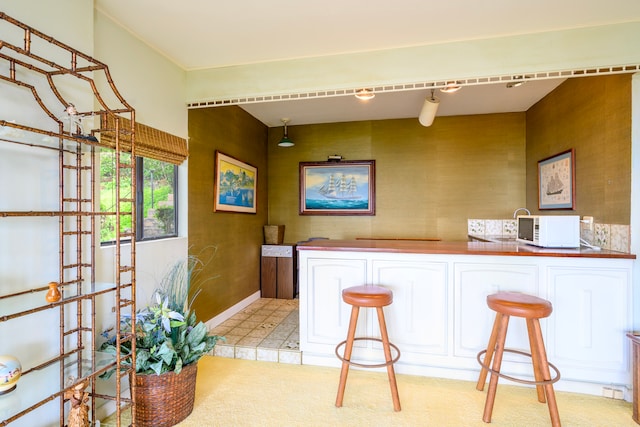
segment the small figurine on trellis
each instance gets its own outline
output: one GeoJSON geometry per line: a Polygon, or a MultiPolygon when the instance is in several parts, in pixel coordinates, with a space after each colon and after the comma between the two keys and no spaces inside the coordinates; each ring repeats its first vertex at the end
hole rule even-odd
{"type": "Polygon", "coordinates": [[[67,424],[68,427],[89,427],[89,418],[88,413],[89,409],[87,403],[89,393],[83,390],[88,386],[88,381],[84,381],[79,383],[70,390],[67,390],[64,394],[64,399],[70,401],[71,407],[68,417],[67,424]]]}

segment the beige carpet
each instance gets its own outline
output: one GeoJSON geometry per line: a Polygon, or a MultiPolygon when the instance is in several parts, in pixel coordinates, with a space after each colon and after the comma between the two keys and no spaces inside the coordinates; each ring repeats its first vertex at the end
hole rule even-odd
{"type": "MultiPolygon", "coordinates": [[[[402,408],[402,412],[394,412],[386,373],[357,370],[350,371],[342,409],[334,406],[339,374],[339,369],[242,360],[216,357],[205,357],[199,363],[195,408],[192,414],[178,426],[184,427],[225,426],[487,426],[482,421],[485,393],[475,390],[475,383],[404,375],[397,378],[402,408]]],[[[628,402],[578,394],[557,392],[557,399],[563,426],[638,426],[632,419],[632,405],[628,402]]],[[[545,426],[550,424],[546,405],[538,403],[533,389],[501,383],[499,386],[491,426],[545,426]]]]}
{"type": "MultiPolygon", "coordinates": [[[[500,382],[491,424],[482,423],[485,393],[477,391],[473,382],[436,379],[418,376],[398,375],[397,379],[402,407],[402,412],[394,412],[386,373],[357,370],[350,371],[342,409],[334,406],[340,369],[255,361],[205,356],[199,363],[194,412],[178,426],[183,427],[245,426],[468,426],[550,426],[547,406],[537,402],[535,390],[500,382]]],[[[632,419],[632,403],[595,396],[556,392],[562,426],[587,426],[591,427],[638,426],[632,419]]],[[[102,427],[111,425],[103,422],[102,427]]]]}

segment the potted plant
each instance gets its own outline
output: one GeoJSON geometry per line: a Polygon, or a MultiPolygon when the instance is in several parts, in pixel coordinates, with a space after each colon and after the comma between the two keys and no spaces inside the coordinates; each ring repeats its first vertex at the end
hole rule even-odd
{"type": "MultiPolygon", "coordinates": [[[[206,325],[197,319],[191,306],[199,291],[189,295],[192,284],[199,271],[202,264],[198,258],[191,257],[176,263],[164,277],[154,293],[154,303],[137,312],[135,322],[136,351],[135,410],[135,421],[138,426],[168,427],[176,424],[188,416],[193,408],[198,360],[213,349],[217,341],[225,338],[215,335],[209,335],[206,325]]],[[[107,339],[100,347],[100,351],[116,353],[116,340],[109,330],[102,334],[107,339]]],[[[126,332],[131,331],[132,323],[131,316],[123,316],[121,320],[121,330],[126,332]]],[[[126,341],[121,344],[121,353],[131,354],[131,343],[126,341]]],[[[103,378],[109,378],[116,369],[104,373],[103,378]]]]}

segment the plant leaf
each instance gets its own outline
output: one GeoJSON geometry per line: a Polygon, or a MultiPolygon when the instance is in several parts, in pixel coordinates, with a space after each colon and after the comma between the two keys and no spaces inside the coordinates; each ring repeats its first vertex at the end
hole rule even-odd
{"type": "Polygon", "coordinates": [[[199,343],[203,341],[207,333],[207,328],[204,323],[200,322],[189,332],[186,338],[187,343],[192,347],[196,347],[199,343]]]}

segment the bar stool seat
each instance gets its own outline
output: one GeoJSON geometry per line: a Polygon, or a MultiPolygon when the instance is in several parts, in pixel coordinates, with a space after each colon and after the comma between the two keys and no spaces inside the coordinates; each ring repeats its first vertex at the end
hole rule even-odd
{"type": "Polygon", "coordinates": [[[479,352],[477,356],[481,369],[476,389],[483,391],[487,374],[491,373],[483,417],[483,422],[490,423],[499,377],[526,384],[535,385],[539,402],[547,403],[550,415],[552,426],[560,426],[560,422],[553,384],[560,379],[559,370],[552,364],[548,362],[540,326],[539,319],[548,317],[552,312],[552,306],[549,301],[530,295],[513,292],[498,292],[487,297],[487,304],[496,314],[492,332],[486,349],[479,352]],[[500,373],[503,352],[509,352],[531,357],[533,366],[535,381],[516,378],[500,373]],[[526,322],[531,353],[513,349],[505,348],[505,343],[509,320],[510,316],[524,318],[526,322]],[[551,377],[550,367],[555,371],[555,377],[551,377]]]}
{"type": "Polygon", "coordinates": [[[395,411],[400,411],[401,408],[393,364],[400,358],[400,352],[398,347],[389,342],[383,308],[393,303],[393,292],[381,286],[356,286],[342,290],[342,301],[352,306],[350,321],[348,330],[347,339],[339,343],[335,349],[335,354],[342,362],[340,381],[335,406],[340,408],[342,405],[348,372],[350,365],[366,368],[386,367],[390,384],[393,403],[395,411]],[[353,345],[356,340],[364,340],[377,341],[382,343],[385,359],[385,363],[375,364],[364,364],[351,361],[353,345]],[[371,308],[376,308],[381,335],[381,339],[373,337],[355,337],[356,326],[360,307],[371,308]],[[341,355],[339,349],[345,345],[344,355],[341,355]],[[392,358],[391,347],[395,350],[396,356],[392,358]]]}

